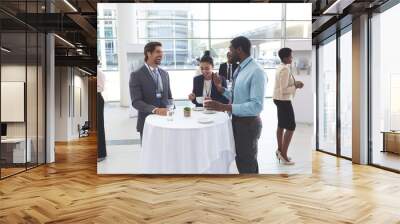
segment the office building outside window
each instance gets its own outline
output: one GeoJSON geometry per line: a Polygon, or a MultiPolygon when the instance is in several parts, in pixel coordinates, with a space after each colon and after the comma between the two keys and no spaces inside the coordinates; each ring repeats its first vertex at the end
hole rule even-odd
{"type": "MultiPolygon", "coordinates": [[[[311,4],[301,4],[301,11],[297,8],[300,4],[237,4],[233,3],[223,4],[216,3],[164,4],[151,3],[153,4],[133,4],[130,12],[132,19],[130,28],[134,34],[132,44],[145,44],[151,41],[160,41],[163,45],[164,56],[161,66],[168,70],[171,77],[172,86],[177,86],[181,88],[173,88],[173,96],[178,99],[185,99],[191,90],[189,86],[182,83],[192,83],[193,76],[198,67],[198,60],[203,54],[205,50],[210,50],[215,64],[214,69],[218,72],[219,64],[226,62],[226,54],[229,50],[230,39],[242,35],[248,37],[252,43],[252,55],[257,62],[263,66],[268,76],[268,82],[266,86],[266,97],[271,97],[274,83],[275,68],[280,62],[277,52],[282,47],[292,47],[296,56],[294,64],[297,68],[296,71],[305,73],[310,72],[311,62],[311,4]],[[309,46],[310,49],[298,49],[292,46],[309,46]]],[[[100,4],[98,15],[99,45],[98,56],[105,62],[101,68],[105,71],[118,71],[118,56],[115,49],[118,49],[116,26],[119,16],[119,4],[100,4]],[[113,41],[113,47],[109,42],[113,41]]],[[[114,85],[114,92],[119,92],[119,87],[114,85]]]]}

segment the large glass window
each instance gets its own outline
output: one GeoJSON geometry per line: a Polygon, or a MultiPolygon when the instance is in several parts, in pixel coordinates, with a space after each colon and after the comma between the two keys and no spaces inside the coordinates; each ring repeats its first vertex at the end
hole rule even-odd
{"type": "Polygon", "coordinates": [[[371,93],[371,109],[370,114],[372,123],[371,126],[372,153],[371,155],[373,164],[397,170],[400,170],[400,102],[399,98],[400,92],[400,68],[398,65],[398,55],[400,51],[400,46],[398,42],[400,38],[400,33],[393,27],[397,27],[400,20],[400,4],[399,4],[380,14],[377,14],[372,17],[372,62],[371,93]]]}
{"type": "Polygon", "coordinates": [[[311,20],[312,14],[312,10],[311,3],[307,4],[301,3],[292,3],[290,4],[286,4],[286,20],[311,20]]]}
{"type": "Polygon", "coordinates": [[[250,3],[252,4],[244,3],[219,3],[217,4],[211,4],[211,18],[214,20],[274,20],[282,20],[282,4],[268,4],[250,3]]]}
{"type": "Polygon", "coordinates": [[[341,30],[339,38],[335,35],[322,42],[319,46],[318,51],[318,100],[317,104],[318,108],[318,149],[327,152],[335,154],[339,153],[339,155],[348,158],[352,158],[352,36],[351,25],[341,30]],[[340,91],[337,93],[338,87],[340,91]]]}
{"type": "Polygon", "coordinates": [[[340,36],[340,117],[341,125],[340,123],[341,145],[340,149],[341,151],[341,155],[350,158],[352,157],[352,34],[351,29],[345,33],[340,36]]]}
{"type": "Polygon", "coordinates": [[[336,106],[336,93],[337,95],[336,86],[336,41],[335,37],[331,37],[333,39],[326,43],[319,46],[318,51],[318,113],[318,149],[325,151],[332,153],[336,153],[336,106]]]}
{"type": "Polygon", "coordinates": [[[107,71],[114,71],[118,70],[118,56],[116,47],[117,43],[117,30],[116,19],[117,13],[115,8],[101,8],[98,11],[97,34],[97,50],[99,58],[101,62],[101,66],[102,70],[107,71]]]}
{"type": "MultiPolygon", "coordinates": [[[[205,50],[210,50],[215,63],[214,70],[218,71],[219,65],[227,60],[226,56],[230,41],[234,37],[242,35],[248,37],[253,44],[252,55],[258,63],[264,67],[268,77],[266,96],[271,98],[275,72],[274,68],[281,62],[277,55],[278,50],[292,40],[311,40],[311,4],[286,4],[276,3],[272,4],[248,3],[244,4],[238,3],[198,3],[160,4],[156,3],[144,4],[137,3],[133,6],[131,26],[134,31],[134,36],[131,44],[145,44],[150,41],[160,41],[163,45],[164,55],[162,66],[169,71],[172,80],[182,80],[187,79],[179,76],[188,76],[191,81],[198,68],[198,60],[203,54],[205,50]],[[306,12],[298,12],[294,13],[297,6],[306,12]],[[292,12],[289,16],[288,11],[292,12]]],[[[118,69],[117,64],[108,63],[114,60],[118,61],[118,54],[112,56],[107,49],[111,48],[107,45],[111,39],[110,34],[109,21],[118,22],[118,8],[116,4],[100,4],[98,28],[100,35],[99,41],[98,54],[102,61],[106,60],[102,68],[106,74],[109,69],[118,69]],[[111,16],[107,11],[108,18],[101,11],[112,10],[111,16]]],[[[175,87],[172,93],[175,99],[187,99],[187,93],[181,94],[175,87]]],[[[181,86],[180,83],[171,83],[175,86],[181,86]]],[[[310,56],[312,49],[307,49],[310,56]]],[[[119,92],[118,87],[112,92],[119,92]]],[[[292,48],[295,52],[300,49],[292,48]]],[[[114,47],[119,43],[114,42],[114,47]]],[[[310,66],[309,61],[305,65],[310,66]]]]}

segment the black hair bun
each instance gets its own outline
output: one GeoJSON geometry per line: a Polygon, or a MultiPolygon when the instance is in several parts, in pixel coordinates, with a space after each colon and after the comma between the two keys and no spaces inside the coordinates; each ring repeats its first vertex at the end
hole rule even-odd
{"type": "Polygon", "coordinates": [[[213,66],[214,66],[213,59],[210,55],[210,51],[205,51],[204,54],[200,60],[200,62],[206,62],[212,65],[213,66]]]}

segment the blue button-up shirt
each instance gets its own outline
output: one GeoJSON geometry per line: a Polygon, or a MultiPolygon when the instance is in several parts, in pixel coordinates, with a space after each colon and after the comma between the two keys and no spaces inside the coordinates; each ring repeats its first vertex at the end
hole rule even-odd
{"type": "MultiPolygon", "coordinates": [[[[261,112],[263,108],[264,96],[264,91],[265,81],[266,75],[262,67],[256,63],[254,59],[249,56],[239,64],[240,70],[236,78],[233,93],[232,114],[239,117],[258,116],[261,112]]],[[[223,95],[229,99],[232,99],[232,91],[225,90],[223,95]]]]}

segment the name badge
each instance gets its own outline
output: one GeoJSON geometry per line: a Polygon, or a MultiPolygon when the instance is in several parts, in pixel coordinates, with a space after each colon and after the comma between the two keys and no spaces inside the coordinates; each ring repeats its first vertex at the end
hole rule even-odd
{"type": "Polygon", "coordinates": [[[162,94],[160,93],[156,93],[156,98],[162,98],[162,94]]]}

